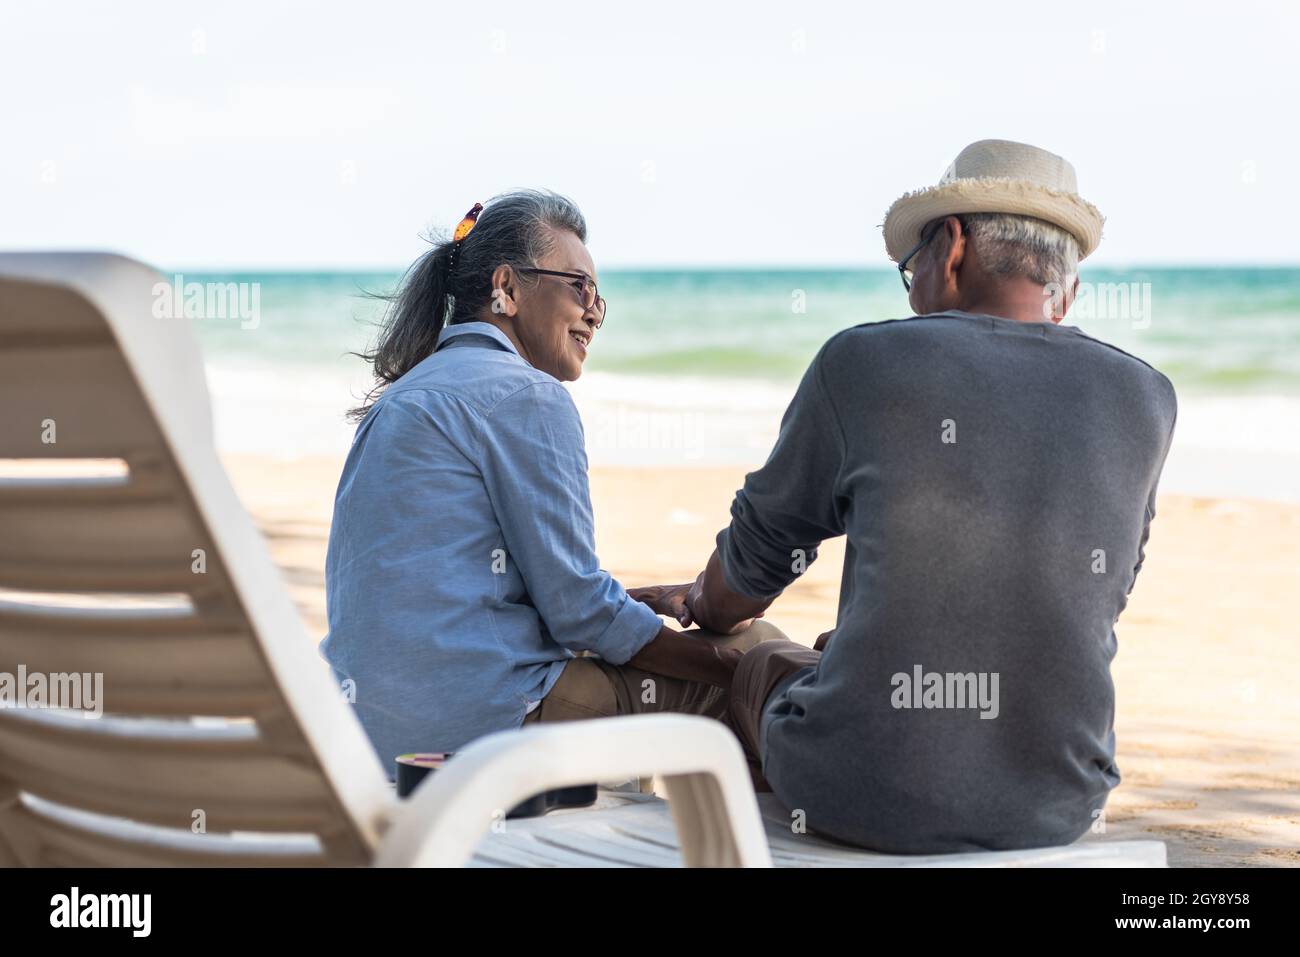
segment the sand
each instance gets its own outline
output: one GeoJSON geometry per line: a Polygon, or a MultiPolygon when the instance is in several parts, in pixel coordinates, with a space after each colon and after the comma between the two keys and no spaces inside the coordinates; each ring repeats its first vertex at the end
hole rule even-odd
{"type": "MultiPolygon", "coordinates": [[[[1104,823],[1106,839],[1163,839],[1172,866],[1300,866],[1300,631],[1294,606],[1300,581],[1300,506],[1241,499],[1213,499],[1170,494],[1160,497],[1145,564],[1118,628],[1119,650],[1113,669],[1117,692],[1117,760],[1123,779],[1108,801],[1104,823]]],[[[727,516],[732,495],[743,479],[744,468],[597,468],[591,476],[601,562],[627,586],[691,580],[697,574],[727,516]]],[[[315,640],[325,634],[323,567],[334,490],[342,461],[324,458],[286,460],[230,455],[225,460],[239,494],[264,532],[315,640]]],[[[770,610],[768,618],[805,644],[834,625],[843,548],[831,541],[808,572],[770,610]]]]}

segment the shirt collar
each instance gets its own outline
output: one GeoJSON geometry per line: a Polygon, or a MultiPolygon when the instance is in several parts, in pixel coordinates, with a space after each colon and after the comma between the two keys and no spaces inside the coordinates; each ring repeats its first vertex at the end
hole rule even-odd
{"type": "Polygon", "coordinates": [[[435,348],[435,352],[452,339],[459,336],[476,335],[488,338],[504,349],[517,355],[519,354],[511,340],[498,328],[490,323],[479,321],[472,321],[446,326],[440,331],[435,348]]]}

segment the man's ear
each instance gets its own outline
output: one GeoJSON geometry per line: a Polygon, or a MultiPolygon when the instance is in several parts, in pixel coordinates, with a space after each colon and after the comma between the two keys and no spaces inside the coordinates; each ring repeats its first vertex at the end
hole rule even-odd
{"type": "Polygon", "coordinates": [[[495,269],[492,275],[492,299],[490,308],[493,315],[513,317],[518,313],[517,295],[518,291],[518,276],[509,265],[502,264],[495,269]]]}
{"type": "Polygon", "coordinates": [[[954,292],[957,287],[957,276],[965,257],[967,238],[958,219],[954,216],[948,216],[942,228],[946,245],[941,254],[942,280],[945,287],[954,292]]]}

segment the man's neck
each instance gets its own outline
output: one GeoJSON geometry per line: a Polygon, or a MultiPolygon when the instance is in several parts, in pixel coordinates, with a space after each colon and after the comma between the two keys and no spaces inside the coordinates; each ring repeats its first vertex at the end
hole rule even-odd
{"type": "Polygon", "coordinates": [[[1051,310],[1052,300],[1045,294],[1042,286],[1027,281],[1000,284],[996,295],[974,294],[970,301],[960,304],[955,308],[966,312],[989,315],[1027,323],[1060,322],[1062,317],[1054,315],[1051,310]]]}

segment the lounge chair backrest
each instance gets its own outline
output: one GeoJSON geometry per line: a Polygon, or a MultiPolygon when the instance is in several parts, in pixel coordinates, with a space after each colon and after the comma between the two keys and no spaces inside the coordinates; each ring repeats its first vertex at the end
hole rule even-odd
{"type": "Polygon", "coordinates": [[[394,800],[375,753],[308,635],[254,526],[233,492],[213,448],[212,421],[200,355],[189,320],[168,314],[158,273],[137,262],[108,254],[0,254],[0,487],[0,676],[38,675],[102,673],[102,718],[49,709],[0,709],[0,864],[62,865],[177,864],[368,864],[394,800]]]}

